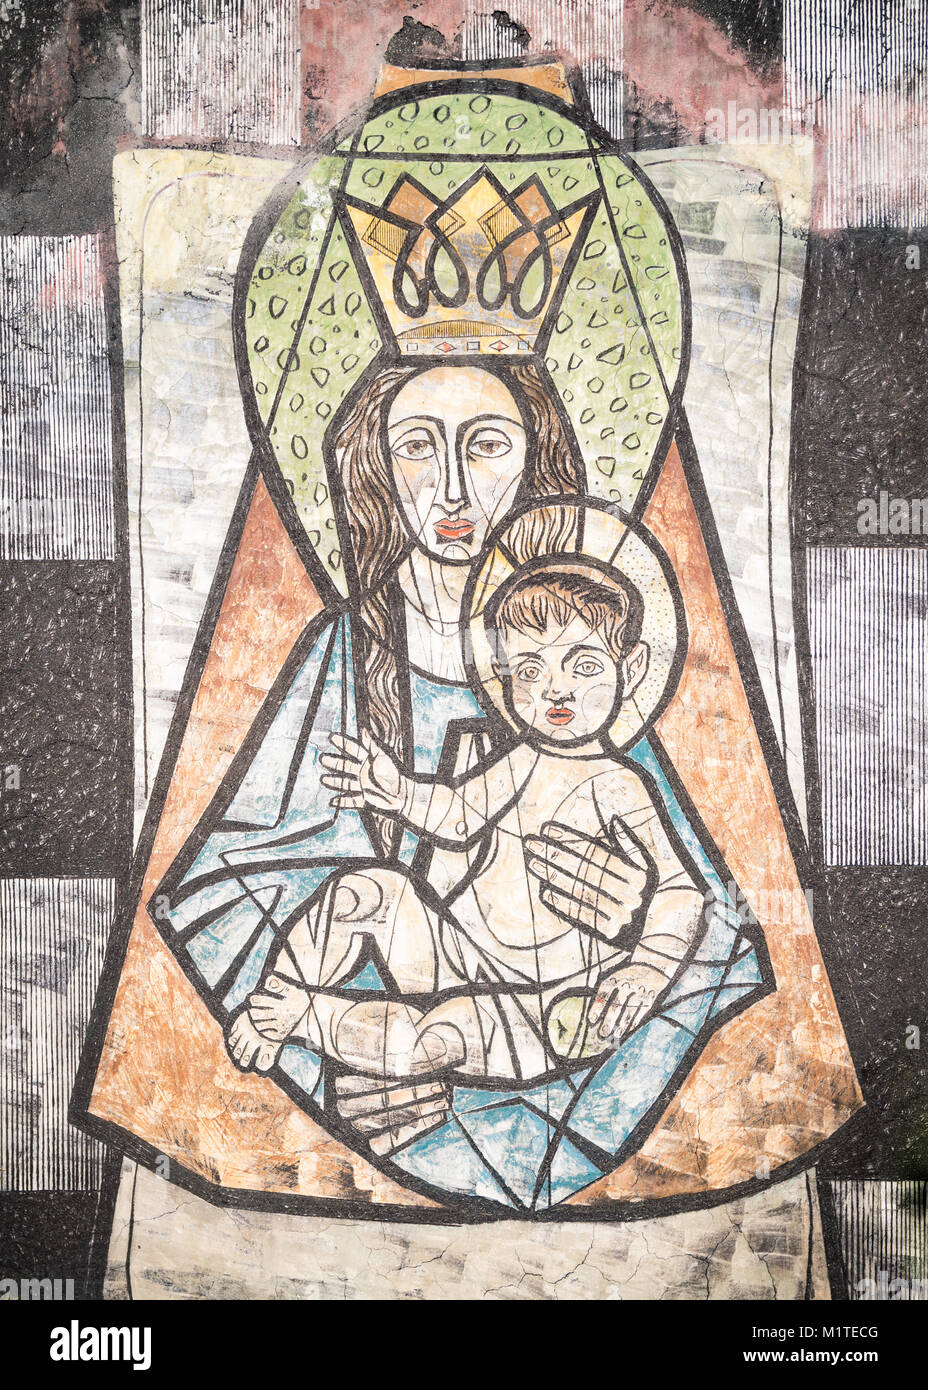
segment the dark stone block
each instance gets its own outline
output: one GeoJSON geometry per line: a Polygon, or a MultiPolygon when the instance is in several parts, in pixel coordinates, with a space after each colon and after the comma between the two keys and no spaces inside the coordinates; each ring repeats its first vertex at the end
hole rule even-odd
{"type": "Polygon", "coordinates": [[[120,623],[121,580],[115,563],[8,561],[0,564],[0,870],[4,876],[112,876],[124,862],[129,826],[132,745],[130,692],[127,684],[129,633],[120,623]]]}
{"type": "MultiPolygon", "coordinates": [[[[915,233],[861,230],[810,238],[803,308],[794,372],[793,451],[796,538],[801,543],[816,545],[860,545],[874,542],[858,530],[859,504],[865,498],[878,500],[881,489],[891,497],[914,499],[928,496],[924,462],[928,449],[928,413],[925,409],[924,346],[928,331],[928,239],[920,247],[921,269],[907,269],[907,245],[919,243],[915,233]]],[[[925,543],[919,536],[884,538],[902,544],[925,543]]]]}

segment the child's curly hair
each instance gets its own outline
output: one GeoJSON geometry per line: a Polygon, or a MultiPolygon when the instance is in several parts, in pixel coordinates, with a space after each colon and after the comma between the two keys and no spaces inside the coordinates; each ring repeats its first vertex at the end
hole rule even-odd
{"type": "Polygon", "coordinates": [[[504,640],[510,631],[541,634],[552,620],[565,627],[579,615],[591,630],[600,632],[609,652],[617,663],[640,639],[644,604],[639,592],[628,580],[600,577],[594,569],[583,572],[546,569],[524,577],[504,596],[492,618],[492,625],[504,640]]]}

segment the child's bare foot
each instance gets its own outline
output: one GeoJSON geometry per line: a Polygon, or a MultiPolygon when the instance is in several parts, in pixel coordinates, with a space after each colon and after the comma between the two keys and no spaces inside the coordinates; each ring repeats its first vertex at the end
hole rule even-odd
{"type": "Polygon", "coordinates": [[[243,1071],[254,1069],[260,1072],[267,1072],[272,1068],[282,1048],[282,1043],[268,1039],[261,1034],[254,1025],[246,1008],[241,1011],[232,1022],[227,1032],[226,1043],[229,1054],[236,1066],[243,1071]]]}
{"type": "Polygon", "coordinates": [[[273,1042],[281,1043],[295,1034],[300,1037],[305,1037],[305,1022],[310,1004],[310,994],[308,990],[276,974],[271,974],[249,998],[247,1008],[251,1022],[263,1037],[273,1042]]]}

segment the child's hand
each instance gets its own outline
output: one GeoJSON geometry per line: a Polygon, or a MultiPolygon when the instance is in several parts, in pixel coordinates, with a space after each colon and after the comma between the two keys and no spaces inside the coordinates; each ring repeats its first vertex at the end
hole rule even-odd
{"type": "Polygon", "coordinates": [[[337,753],[322,755],[320,761],[329,774],[321,777],[322,784],[338,794],[331,801],[338,810],[369,808],[387,814],[400,814],[405,809],[410,783],[389,753],[376,744],[366,731],[359,741],[345,734],[333,733],[329,737],[337,753]]]}
{"type": "Polygon", "coordinates": [[[591,1030],[598,1024],[599,1037],[611,1040],[616,1044],[620,1043],[650,1012],[657,998],[668,985],[668,979],[653,966],[641,963],[631,963],[603,976],[598,985],[596,998],[590,1009],[588,1021],[591,1030]]]}

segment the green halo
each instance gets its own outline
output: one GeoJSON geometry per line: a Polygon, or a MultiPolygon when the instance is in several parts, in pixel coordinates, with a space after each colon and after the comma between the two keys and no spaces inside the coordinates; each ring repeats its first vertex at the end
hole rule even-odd
{"type": "Polygon", "coordinates": [[[378,111],[357,134],[308,167],[258,254],[243,304],[245,342],[257,410],[306,535],[335,586],[344,594],[346,585],[322,448],[326,426],[362,374],[388,344],[384,341],[332,204],[338,190],[377,204],[404,173],[418,179],[440,202],[486,162],[504,187],[537,176],[558,208],[598,190],[603,196],[565,288],[544,360],[548,375],[572,424],[584,460],[588,495],[631,508],[654,457],[680,377],[683,358],[685,296],[669,227],[642,178],[627,159],[587,132],[570,106],[533,99],[525,87],[458,78],[437,94],[414,96],[412,88],[378,102],[378,111]]]}

